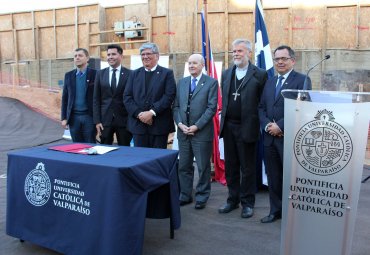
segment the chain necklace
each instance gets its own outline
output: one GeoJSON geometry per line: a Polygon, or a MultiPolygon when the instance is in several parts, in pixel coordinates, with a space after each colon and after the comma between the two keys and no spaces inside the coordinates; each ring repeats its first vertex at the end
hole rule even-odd
{"type": "Polygon", "coordinates": [[[241,95],[242,94],[238,93],[239,90],[243,84],[244,81],[247,75],[245,73],[245,75],[242,80],[242,81],[237,89],[236,85],[237,86],[236,84],[237,76],[235,71],[234,83],[235,93],[232,93],[232,94],[234,97],[234,101],[236,101],[237,97],[241,95]]]}

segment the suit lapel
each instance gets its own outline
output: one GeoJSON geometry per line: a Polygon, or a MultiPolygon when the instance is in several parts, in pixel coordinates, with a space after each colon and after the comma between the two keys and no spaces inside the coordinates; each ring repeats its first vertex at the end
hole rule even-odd
{"type": "Polygon", "coordinates": [[[184,94],[185,95],[184,99],[185,97],[187,101],[188,100],[189,94],[189,88],[191,80],[190,76],[188,77],[186,77],[183,82],[183,85],[182,83],[180,90],[181,88],[181,94],[184,94]]]}
{"type": "MultiPolygon", "coordinates": [[[[151,95],[153,90],[154,90],[155,84],[156,86],[156,81],[158,81],[161,74],[162,76],[163,72],[162,68],[158,65],[152,76],[148,89],[148,93],[146,90],[146,95],[151,95]]],[[[145,89],[145,73],[144,74],[144,91],[145,89]]],[[[144,71],[145,72],[145,68],[144,71]]]]}
{"type": "MultiPolygon", "coordinates": [[[[251,78],[255,72],[255,70],[253,66],[252,66],[250,62],[249,61],[248,69],[246,74],[244,78],[243,79],[241,86],[242,89],[248,82],[251,78]]],[[[236,74],[235,75],[236,77],[236,74]]]]}
{"type": "Polygon", "coordinates": [[[203,88],[205,81],[205,75],[204,77],[203,73],[199,81],[198,82],[198,83],[193,93],[192,98],[203,88]]]}
{"type": "Polygon", "coordinates": [[[116,89],[116,91],[121,90],[125,82],[125,79],[126,81],[128,77],[127,76],[126,74],[125,76],[125,71],[123,67],[121,67],[119,79],[118,85],[116,89]]]}
{"type": "Polygon", "coordinates": [[[223,83],[222,94],[225,95],[223,100],[225,101],[225,109],[227,108],[228,104],[229,95],[230,91],[230,86],[232,78],[233,71],[235,70],[235,65],[233,68],[229,70],[226,74],[226,77],[223,83]]]}
{"type": "Polygon", "coordinates": [[[110,72],[109,71],[109,67],[107,67],[104,71],[103,76],[103,80],[106,81],[106,91],[110,91],[108,92],[111,96],[112,95],[112,91],[110,86],[109,77],[110,72]]]}
{"type": "MultiPolygon", "coordinates": [[[[288,77],[284,82],[281,87],[280,92],[283,90],[289,88],[291,83],[294,79],[295,74],[296,74],[294,70],[292,70],[288,77]]],[[[276,101],[282,97],[282,95],[283,94],[279,93],[278,98],[277,96],[276,101]]]]}

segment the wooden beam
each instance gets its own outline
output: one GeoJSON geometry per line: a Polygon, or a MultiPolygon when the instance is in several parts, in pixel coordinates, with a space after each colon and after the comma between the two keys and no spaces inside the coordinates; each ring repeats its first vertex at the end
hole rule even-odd
{"type": "Polygon", "coordinates": [[[137,40],[133,41],[125,41],[117,42],[113,42],[97,43],[88,45],[91,47],[98,46],[100,46],[112,44],[128,44],[141,43],[145,43],[149,41],[147,40],[137,40]]]}
{"type": "Polygon", "coordinates": [[[144,30],[149,30],[149,27],[142,27],[138,28],[134,28],[114,30],[108,30],[96,32],[88,33],[91,35],[98,35],[106,33],[121,32],[129,31],[144,30]]]}

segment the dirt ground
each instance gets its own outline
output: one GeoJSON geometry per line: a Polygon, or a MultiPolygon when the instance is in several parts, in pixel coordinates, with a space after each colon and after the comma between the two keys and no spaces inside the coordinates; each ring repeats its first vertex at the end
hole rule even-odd
{"type": "Polygon", "coordinates": [[[60,120],[60,114],[62,91],[60,90],[48,90],[44,88],[27,87],[7,85],[0,84],[0,96],[4,97],[8,97],[15,98],[21,101],[37,111],[42,113],[55,120],[60,120]]]}

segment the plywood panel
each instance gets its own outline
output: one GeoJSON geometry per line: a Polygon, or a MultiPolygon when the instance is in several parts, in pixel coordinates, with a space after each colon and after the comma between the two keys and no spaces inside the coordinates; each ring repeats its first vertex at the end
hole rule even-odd
{"type": "Polygon", "coordinates": [[[169,8],[170,10],[169,15],[171,16],[175,16],[179,15],[183,16],[187,16],[191,15],[196,11],[195,8],[194,0],[180,0],[182,1],[174,0],[168,0],[169,2],[169,8]]]}
{"type": "MultiPolygon", "coordinates": [[[[114,29],[114,23],[120,21],[124,21],[125,19],[124,12],[124,8],[122,7],[115,7],[113,8],[109,8],[105,9],[105,14],[106,12],[105,19],[105,26],[104,30],[110,30],[114,29]]],[[[118,36],[113,33],[106,33],[108,34],[104,34],[104,41],[107,42],[117,41],[119,40],[118,36]]]]}
{"type": "Polygon", "coordinates": [[[163,16],[167,15],[167,1],[170,1],[168,0],[153,0],[149,2],[153,2],[153,5],[151,5],[151,9],[153,6],[153,11],[152,15],[155,16],[163,16]]]}
{"type": "Polygon", "coordinates": [[[54,35],[53,28],[40,28],[39,31],[39,40],[38,45],[39,43],[40,57],[42,59],[51,59],[55,58],[54,51],[55,53],[54,44],[54,35]]]}
{"type": "Polygon", "coordinates": [[[360,20],[358,30],[359,28],[359,44],[360,48],[366,48],[366,49],[370,48],[370,7],[361,7],[360,12],[360,20]]]}
{"type": "Polygon", "coordinates": [[[192,41],[192,34],[195,35],[196,30],[193,30],[193,17],[191,16],[171,16],[170,19],[170,31],[168,34],[170,37],[171,48],[171,52],[182,53],[187,52],[191,52],[192,41]]]}
{"type": "MultiPolygon", "coordinates": [[[[100,57],[100,47],[98,46],[93,46],[95,47],[90,47],[88,48],[90,52],[90,56],[100,57]]],[[[96,43],[100,43],[100,35],[90,35],[90,44],[96,43]]],[[[90,24],[90,32],[98,32],[100,31],[98,22],[93,24],[90,24]]]]}
{"type": "Polygon", "coordinates": [[[75,39],[74,41],[75,35],[75,27],[73,26],[65,26],[61,27],[57,27],[56,29],[57,45],[57,58],[64,58],[73,56],[73,52],[75,48],[75,39]],[[65,39],[67,35],[70,37],[70,41],[65,39]]]}
{"type": "Polygon", "coordinates": [[[352,7],[337,7],[327,8],[327,48],[354,48],[356,45],[356,8],[358,8],[354,6],[352,7]]]}
{"type": "Polygon", "coordinates": [[[273,49],[283,44],[289,44],[289,30],[291,29],[289,25],[289,10],[287,9],[270,9],[268,10],[264,10],[264,13],[265,21],[268,32],[270,43],[271,49],[273,49]]]}
{"type": "Polygon", "coordinates": [[[305,9],[293,9],[293,23],[292,27],[293,39],[293,47],[301,49],[306,48],[317,48],[321,47],[322,41],[322,31],[324,23],[323,18],[322,20],[323,14],[323,8],[307,8],[305,9]]]}
{"type": "Polygon", "coordinates": [[[151,22],[151,18],[149,15],[148,5],[146,4],[139,4],[135,5],[128,5],[124,7],[124,15],[125,19],[128,19],[137,17],[137,20],[141,22],[145,27],[149,27],[151,22]]]}
{"type": "Polygon", "coordinates": [[[8,15],[0,15],[0,31],[3,30],[7,30],[12,29],[12,17],[9,13],[8,15]]]}
{"type": "Polygon", "coordinates": [[[68,25],[75,24],[75,8],[66,8],[64,9],[57,9],[56,12],[56,25],[68,25]]]}
{"type": "Polygon", "coordinates": [[[228,11],[231,12],[253,12],[255,7],[255,1],[234,0],[228,1],[228,11]]]}
{"type": "Polygon", "coordinates": [[[228,46],[229,51],[233,50],[232,49],[232,45],[231,45],[234,40],[238,38],[245,38],[249,40],[254,44],[254,20],[253,13],[246,13],[242,14],[229,14],[229,18],[228,33],[229,41],[228,46]]]}
{"type": "Polygon", "coordinates": [[[88,25],[86,24],[82,24],[78,25],[78,47],[80,47],[88,49],[89,45],[89,41],[88,40],[89,36],[88,33],[89,33],[88,29],[88,25]]]}
{"type": "Polygon", "coordinates": [[[52,26],[53,24],[53,11],[51,10],[46,10],[44,11],[38,11],[34,12],[35,18],[35,26],[43,27],[46,26],[52,26]]]}
{"type": "MultiPolygon", "coordinates": [[[[214,11],[220,12],[224,12],[227,6],[227,2],[229,1],[212,0],[208,0],[207,2],[207,6],[208,12],[216,12],[214,11]]],[[[204,6],[203,1],[197,1],[198,3],[198,10],[200,11],[204,9],[204,6]]],[[[181,2],[180,0],[179,2],[181,2]]]]}
{"type": "Polygon", "coordinates": [[[13,24],[15,29],[22,29],[29,28],[33,27],[32,17],[32,13],[30,12],[24,12],[22,13],[17,13],[13,14],[13,24]]]}
{"type": "Polygon", "coordinates": [[[84,6],[78,7],[78,19],[79,23],[94,22],[98,22],[99,20],[99,5],[90,5],[88,6],[84,6]]]}
{"type": "MultiPolygon", "coordinates": [[[[208,27],[210,35],[212,47],[213,52],[224,52],[224,48],[225,42],[224,43],[225,33],[225,14],[221,13],[217,13],[211,14],[209,12],[208,17],[208,27]]],[[[198,24],[201,24],[200,18],[198,24]]],[[[200,40],[201,42],[201,36],[200,38],[199,36],[200,40]]],[[[200,28],[200,32],[201,34],[201,30],[200,28]]]]}
{"type": "Polygon", "coordinates": [[[1,60],[2,62],[12,60],[14,60],[14,47],[13,32],[11,31],[7,32],[0,32],[0,52],[1,60]]]}
{"type": "Polygon", "coordinates": [[[27,60],[34,59],[35,57],[35,51],[33,39],[33,31],[31,30],[21,30],[17,32],[18,52],[20,61],[21,60],[27,60]]]}
{"type": "Polygon", "coordinates": [[[169,50],[168,45],[168,35],[166,29],[167,31],[167,18],[165,17],[160,17],[156,18],[152,18],[152,41],[158,45],[161,53],[168,53],[169,50]]]}

